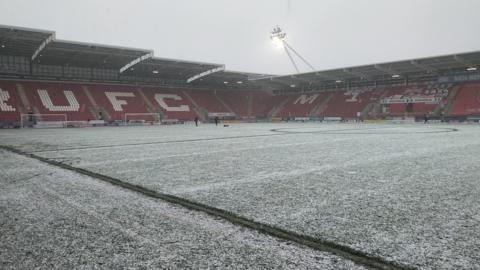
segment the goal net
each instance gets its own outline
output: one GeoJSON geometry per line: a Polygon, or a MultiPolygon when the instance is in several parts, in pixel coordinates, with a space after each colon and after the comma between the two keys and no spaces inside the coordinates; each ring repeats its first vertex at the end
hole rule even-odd
{"type": "Polygon", "coordinates": [[[125,123],[129,125],[133,125],[152,124],[160,124],[161,116],[157,113],[125,113],[125,123]]]}
{"type": "Polygon", "coordinates": [[[20,127],[23,128],[63,128],[67,127],[67,114],[21,114],[20,121],[20,127]]]}

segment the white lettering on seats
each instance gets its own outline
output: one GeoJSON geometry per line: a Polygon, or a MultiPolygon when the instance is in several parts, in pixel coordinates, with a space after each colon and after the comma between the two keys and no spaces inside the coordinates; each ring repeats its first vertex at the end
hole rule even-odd
{"type": "Polygon", "coordinates": [[[160,106],[167,111],[172,112],[183,112],[190,111],[190,109],[188,105],[182,105],[174,107],[169,105],[163,100],[168,99],[172,99],[177,101],[181,101],[182,97],[178,95],[174,94],[155,94],[155,99],[160,106]]]}
{"type": "Polygon", "coordinates": [[[69,104],[68,106],[58,106],[54,105],[47,91],[47,90],[38,89],[37,91],[44,107],[53,112],[79,111],[80,106],[72,91],[67,91],[69,90],[63,91],[63,92],[69,104]]]}
{"type": "Polygon", "coordinates": [[[348,102],[357,102],[358,100],[357,98],[360,94],[360,92],[352,92],[348,93],[345,93],[345,95],[352,95],[352,96],[344,101],[348,102]]]}
{"type": "Polygon", "coordinates": [[[0,91],[0,109],[1,111],[12,112],[16,111],[16,109],[10,105],[6,104],[6,100],[7,102],[10,98],[10,95],[8,91],[3,91],[1,88],[0,91]]]}
{"type": "Polygon", "coordinates": [[[116,98],[119,97],[135,97],[134,93],[130,92],[105,92],[105,94],[112,105],[114,110],[117,111],[123,111],[122,105],[127,105],[127,102],[124,100],[120,100],[116,98]]]}
{"type": "Polygon", "coordinates": [[[304,104],[309,103],[307,104],[312,104],[316,99],[319,95],[319,94],[312,95],[307,97],[308,96],[304,94],[300,96],[293,104],[295,104],[299,103],[303,105],[304,104]]]}

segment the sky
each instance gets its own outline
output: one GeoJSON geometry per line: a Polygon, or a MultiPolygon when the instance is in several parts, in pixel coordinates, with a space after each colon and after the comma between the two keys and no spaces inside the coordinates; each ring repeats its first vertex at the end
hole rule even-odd
{"type": "MultiPolygon", "coordinates": [[[[269,36],[273,27],[278,24],[286,31],[288,43],[313,65],[316,70],[322,70],[473,51],[480,50],[480,0],[178,0],[84,0],[80,1],[62,0],[0,0],[0,24],[35,28],[55,31],[57,39],[62,39],[147,49],[153,49],[156,57],[224,64],[228,70],[282,75],[296,73],[285,52],[273,46],[269,36]]],[[[298,64],[301,72],[312,71],[307,65],[298,64]]]]}

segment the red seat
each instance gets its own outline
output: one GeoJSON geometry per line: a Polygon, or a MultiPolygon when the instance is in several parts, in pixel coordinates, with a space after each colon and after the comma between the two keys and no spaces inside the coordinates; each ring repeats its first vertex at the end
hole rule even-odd
{"type": "Polygon", "coordinates": [[[480,116],[480,83],[474,83],[472,84],[463,84],[460,88],[453,106],[452,114],[458,116],[466,116],[471,115],[480,116]]]}
{"type": "Polygon", "coordinates": [[[212,113],[229,113],[229,111],[218,99],[214,93],[214,91],[208,90],[186,90],[186,91],[190,96],[197,104],[200,107],[205,109],[209,112],[212,113]]]}
{"type": "Polygon", "coordinates": [[[19,96],[14,82],[0,81],[0,121],[15,122],[20,121],[20,115],[22,112],[22,104],[19,96]]]}
{"type": "MultiPolygon", "coordinates": [[[[68,121],[78,121],[82,120],[95,119],[94,113],[92,114],[90,102],[79,84],[57,83],[35,82],[23,82],[22,84],[27,98],[34,113],[47,114],[66,114],[68,121]]],[[[53,119],[63,120],[62,116],[53,119]]]]}
{"type": "Polygon", "coordinates": [[[346,91],[342,91],[334,92],[332,99],[327,103],[327,107],[321,114],[323,117],[329,117],[356,118],[358,113],[361,113],[369,103],[373,103],[378,102],[378,98],[380,97],[383,92],[382,90],[368,89],[357,89],[359,90],[346,91]]]}
{"type": "Polygon", "coordinates": [[[142,91],[147,98],[155,109],[162,111],[166,119],[188,120],[192,120],[196,117],[199,115],[194,111],[194,106],[192,102],[183,94],[181,89],[176,89],[172,90],[153,87],[143,87],[142,91]]]}
{"type": "Polygon", "coordinates": [[[134,86],[106,85],[89,85],[88,88],[98,106],[104,109],[109,115],[111,120],[125,120],[125,113],[150,113],[147,108],[146,102],[134,86]]]}

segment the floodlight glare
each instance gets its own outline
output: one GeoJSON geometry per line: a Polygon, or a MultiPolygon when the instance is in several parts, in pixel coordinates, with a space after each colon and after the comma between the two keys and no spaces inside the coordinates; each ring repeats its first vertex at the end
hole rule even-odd
{"type": "Polygon", "coordinates": [[[154,74],[158,74],[160,72],[157,70],[153,70],[152,73],[154,74]]]}
{"type": "Polygon", "coordinates": [[[392,78],[398,78],[401,76],[399,74],[396,74],[392,75],[392,78]]]}
{"type": "Polygon", "coordinates": [[[280,49],[282,49],[284,46],[284,44],[282,40],[277,37],[273,37],[271,40],[275,48],[280,49]]]}
{"type": "Polygon", "coordinates": [[[284,48],[284,42],[286,38],[286,34],[278,25],[274,27],[270,35],[270,38],[275,48],[280,48],[278,49],[284,48]]]}
{"type": "Polygon", "coordinates": [[[470,67],[465,70],[469,71],[475,71],[478,69],[475,67],[470,67]]]}

